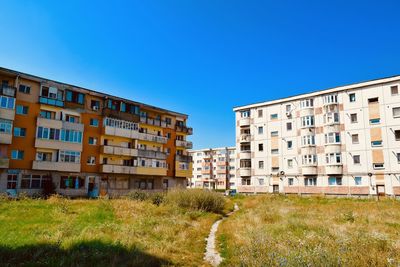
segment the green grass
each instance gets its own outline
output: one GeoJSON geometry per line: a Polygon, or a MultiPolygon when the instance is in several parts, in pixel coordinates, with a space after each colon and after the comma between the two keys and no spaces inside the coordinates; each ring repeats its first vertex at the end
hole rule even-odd
{"type": "Polygon", "coordinates": [[[27,199],[16,201],[0,201],[0,266],[170,266],[200,266],[204,264],[203,257],[206,237],[213,222],[221,215],[196,209],[181,208],[171,204],[165,203],[158,206],[153,204],[149,201],[137,201],[125,199],[103,200],[70,200],[59,198],[51,198],[47,200],[37,200],[27,199]]]}
{"type": "Polygon", "coordinates": [[[242,208],[228,219],[223,221],[218,232],[221,253],[225,257],[224,266],[400,266],[400,202],[388,199],[378,202],[374,200],[340,199],[333,199],[317,197],[304,198],[269,195],[267,196],[256,196],[234,199],[242,208]]]}

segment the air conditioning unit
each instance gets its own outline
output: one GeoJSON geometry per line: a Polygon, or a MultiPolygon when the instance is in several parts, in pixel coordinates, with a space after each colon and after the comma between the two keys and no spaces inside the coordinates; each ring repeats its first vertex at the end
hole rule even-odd
{"type": "Polygon", "coordinates": [[[96,111],[99,110],[99,106],[93,106],[92,109],[96,111]]]}

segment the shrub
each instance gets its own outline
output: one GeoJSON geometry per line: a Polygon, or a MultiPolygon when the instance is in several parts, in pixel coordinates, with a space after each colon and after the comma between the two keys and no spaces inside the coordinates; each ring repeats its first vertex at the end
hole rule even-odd
{"type": "Polygon", "coordinates": [[[199,189],[177,189],[175,190],[169,191],[166,197],[167,202],[174,204],[182,208],[184,208],[196,210],[200,210],[209,212],[222,213],[224,206],[225,202],[224,197],[220,194],[212,191],[199,189]]]}
{"type": "Polygon", "coordinates": [[[132,200],[143,201],[144,201],[150,198],[149,193],[142,191],[134,190],[136,191],[132,191],[127,194],[127,198],[132,200]]]}
{"type": "Polygon", "coordinates": [[[155,193],[151,194],[151,197],[150,197],[153,204],[158,206],[164,202],[165,198],[165,194],[161,193],[155,193]]]}

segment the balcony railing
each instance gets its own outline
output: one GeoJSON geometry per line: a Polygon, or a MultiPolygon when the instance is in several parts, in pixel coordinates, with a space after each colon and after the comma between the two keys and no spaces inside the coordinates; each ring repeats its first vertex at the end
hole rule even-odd
{"type": "Polygon", "coordinates": [[[167,144],[168,138],[161,136],[156,135],[147,133],[140,133],[139,131],[138,135],[138,139],[141,140],[153,142],[161,143],[165,144],[166,142],[167,144]]]}
{"type": "Polygon", "coordinates": [[[1,91],[1,94],[7,96],[11,97],[15,97],[16,93],[16,87],[14,87],[7,85],[3,85],[0,87],[1,91]]]}
{"type": "Polygon", "coordinates": [[[37,170],[44,170],[55,171],[74,172],[80,172],[81,163],[60,162],[56,161],[33,161],[32,169],[37,170]]]}
{"type": "Polygon", "coordinates": [[[188,149],[192,149],[193,147],[193,143],[189,141],[180,140],[176,140],[176,146],[180,147],[184,147],[188,149]]]}
{"type": "Polygon", "coordinates": [[[193,128],[184,126],[185,125],[177,125],[176,124],[175,129],[177,132],[181,132],[185,133],[189,135],[192,135],[193,133],[193,128]]]}
{"type": "Polygon", "coordinates": [[[167,156],[165,153],[157,151],[148,150],[138,149],[138,157],[151,158],[160,159],[164,160],[168,157],[167,156]]]}
{"type": "Polygon", "coordinates": [[[188,162],[188,163],[192,162],[192,156],[182,155],[176,155],[176,161],[183,162],[188,162]]]}
{"type": "Polygon", "coordinates": [[[46,97],[42,96],[39,96],[39,101],[42,105],[43,104],[51,105],[59,107],[64,107],[64,101],[56,99],[46,97]]]}
{"type": "Polygon", "coordinates": [[[117,146],[115,146],[103,145],[101,148],[101,153],[105,154],[109,154],[125,156],[132,156],[130,157],[136,156],[138,155],[138,151],[135,149],[117,146]]]}
{"type": "Polygon", "coordinates": [[[146,124],[156,126],[163,127],[165,128],[167,126],[165,121],[164,121],[157,119],[150,118],[146,117],[140,117],[140,122],[146,124]]]}

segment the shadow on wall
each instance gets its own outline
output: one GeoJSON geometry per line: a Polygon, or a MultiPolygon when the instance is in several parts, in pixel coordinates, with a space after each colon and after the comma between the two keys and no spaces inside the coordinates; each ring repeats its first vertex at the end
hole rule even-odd
{"type": "Polygon", "coordinates": [[[99,241],[90,241],[88,242],[80,242],[67,249],[63,249],[56,245],[48,244],[27,245],[22,247],[12,248],[5,246],[0,246],[0,266],[172,266],[171,262],[145,253],[136,248],[130,250],[118,244],[109,244],[99,241]]]}

